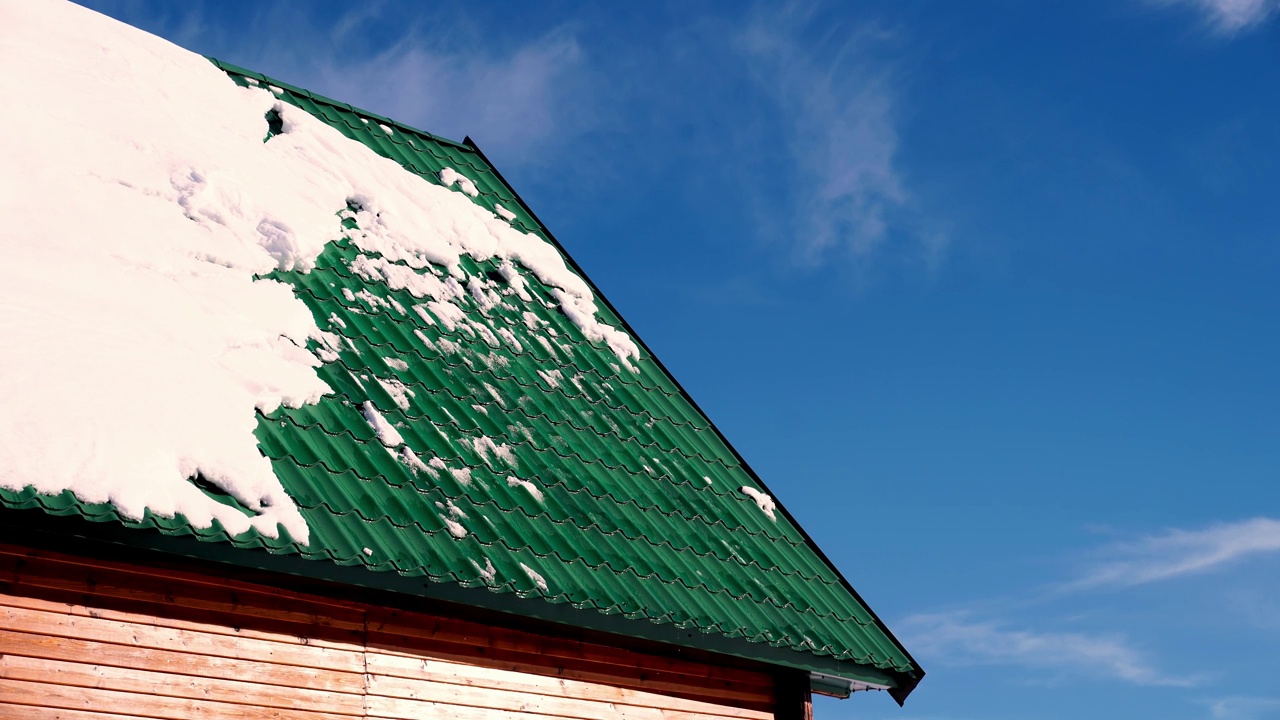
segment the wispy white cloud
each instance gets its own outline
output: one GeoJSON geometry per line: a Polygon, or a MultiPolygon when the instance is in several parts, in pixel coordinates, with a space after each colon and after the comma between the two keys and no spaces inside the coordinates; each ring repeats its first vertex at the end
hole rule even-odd
{"type": "Polygon", "coordinates": [[[1215,34],[1229,36],[1261,25],[1280,9],[1280,3],[1276,0],[1147,0],[1151,4],[1164,7],[1177,7],[1194,10],[1200,14],[1207,28],[1215,34]]]}
{"type": "Polygon", "coordinates": [[[1214,720],[1272,720],[1280,718],[1280,698],[1264,697],[1232,696],[1213,700],[1209,703],[1210,717],[1214,720]]]}
{"type": "Polygon", "coordinates": [[[1070,590],[1104,586],[1135,586],[1208,571],[1254,556],[1280,552],[1280,519],[1256,518],[1236,522],[1219,524],[1196,530],[1172,529],[1131,542],[1115,544],[1101,551],[1104,558],[1080,578],[1066,585],[1070,590]]]}
{"type": "Polygon", "coordinates": [[[378,55],[356,62],[340,62],[338,58],[325,58],[316,63],[312,85],[353,104],[457,140],[467,134],[476,139],[492,157],[515,163],[535,162],[548,154],[551,139],[566,139],[585,128],[591,118],[576,91],[584,89],[583,53],[572,30],[561,28],[502,53],[488,48],[451,49],[434,37],[412,32],[378,55]]]}
{"type": "Polygon", "coordinates": [[[1011,629],[997,622],[975,621],[962,614],[923,614],[906,618],[900,629],[915,654],[943,664],[1005,666],[1092,678],[1115,678],[1135,685],[1188,687],[1197,684],[1196,678],[1171,676],[1161,672],[1138,650],[1131,646],[1123,637],[1069,632],[1040,632],[1023,629],[1011,629]]]}
{"type": "MultiPolygon", "coordinates": [[[[738,37],[738,45],[760,87],[772,98],[784,126],[790,166],[773,168],[771,181],[794,196],[795,221],[790,232],[797,235],[800,258],[814,264],[840,250],[864,258],[882,246],[895,228],[896,218],[908,211],[912,201],[898,164],[899,137],[896,126],[897,97],[891,66],[874,56],[893,40],[892,34],[871,23],[857,28],[842,27],[820,28],[815,6],[790,3],[781,10],[754,13],[738,37]]],[[[935,231],[919,241],[915,251],[933,266],[945,251],[946,237],[935,231]]]]}
{"type": "Polygon", "coordinates": [[[325,14],[309,4],[263,3],[232,26],[199,0],[175,6],[132,0],[89,0],[97,6],[139,26],[170,37],[186,47],[258,70],[288,82],[451,139],[471,135],[500,166],[536,165],[548,161],[595,122],[591,100],[592,76],[575,27],[564,25],[508,42],[499,42],[465,14],[453,15],[443,8],[411,7],[376,1],[356,4],[339,14],[325,14]]]}

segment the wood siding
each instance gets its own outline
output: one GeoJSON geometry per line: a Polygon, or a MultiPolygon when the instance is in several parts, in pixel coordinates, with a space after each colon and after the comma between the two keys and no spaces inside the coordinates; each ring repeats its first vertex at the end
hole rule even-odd
{"type": "MultiPolygon", "coordinates": [[[[656,720],[773,719],[778,708],[775,678],[768,673],[401,610],[245,582],[229,577],[95,560],[0,543],[0,719],[119,720],[125,718],[288,720],[343,718],[498,720],[553,718],[656,720]]],[[[776,717],[794,717],[790,702],[776,717]]]]}

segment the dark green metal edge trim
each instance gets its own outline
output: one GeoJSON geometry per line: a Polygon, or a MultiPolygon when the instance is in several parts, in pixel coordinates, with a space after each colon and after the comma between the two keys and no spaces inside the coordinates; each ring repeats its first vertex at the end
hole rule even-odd
{"type": "MultiPolygon", "coordinates": [[[[673,383],[679,392],[697,413],[706,419],[710,428],[729,450],[740,465],[754,481],[774,498],[775,506],[798,531],[808,546],[835,574],[843,586],[870,615],[876,625],[908,659],[916,670],[916,674],[894,673],[896,681],[891,684],[890,694],[901,706],[926,673],[868,604],[861,597],[839,569],[826,555],[784,505],[721,431],[716,424],[687,391],[679,380],[668,369],[595,284],[542,221],[472,139],[469,135],[463,139],[463,145],[477,154],[493,172],[495,177],[510,191],[515,199],[566,259],[571,267],[590,287],[599,301],[606,305],[627,332],[644,350],[658,367],[673,383]]],[[[817,670],[854,679],[867,680],[844,672],[817,670]]],[[[816,668],[797,664],[789,664],[797,669],[816,670],[816,668]]]]}

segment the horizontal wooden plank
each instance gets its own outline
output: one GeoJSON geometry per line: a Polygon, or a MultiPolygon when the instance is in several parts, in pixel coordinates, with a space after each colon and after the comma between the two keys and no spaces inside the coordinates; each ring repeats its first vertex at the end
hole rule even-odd
{"type": "Polygon", "coordinates": [[[676,673],[684,676],[726,680],[736,683],[772,687],[773,679],[768,673],[719,666],[677,658],[642,653],[620,648],[577,641],[572,639],[538,635],[466,621],[422,616],[400,611],[369,608],[368,631],[391,637],[410,638],[529,653],[550,658],[559,658],[676,673]]]}
{"type": "Polygon", "coordinates": [[[338,716],[358,716],[364,713],[363,696],[299,688],[287,688],[250,682],[156,672],[144,670],[13,655],[0,655],[0,679],[31,681],[37,683],[119,691],[129,693],[248,705],[264,708],[307,710],[338,716]]]}
{"type": "MultiPolygon", "coordinates": [[[[590,699],[568,695],[543,694],[524,692],[517,689],[501,689],[447,684],[376,675],[369,677],[369,700],[371,707],[375,705],[378,697],[415,700],[432,704],[449,704],[555,716],[585,720],[595,720],[599,718],[615,718],[619,720],[662,720],[668,711],[676,712],[663,701],[656,705],[620,703],[610,699],[590,699]]],[[[685,715],[724,720],[724,716],[680,710],[685,715]]]]}
{"type": "Polygon", "coordinates": [[[288,687],[357,694],[363,692],[365,683],[363,674],[268,663],[251,660],[195,655],[182,652],[43,635],[33,635],[0,629],[0,655],[13,655],[76,662],[90,661],[97,664],[178,675],[191,675],[288,687]]]}
{"type": "Polygon", "coordinates": [[[112,567],[93,567],[46,557],[24,557],[0,554],[0,579],[28,586],[68,591],[91,596],[109,597],[162,606],[209,610],[255,618],[296,623],[300,625],[359,631],[364,627],[363,611],[355,608],[336,607],[307,598],[291,597],[264,588],[232,587],[222,583],[214,584],[194,582],[186,578],[163,576],[112,567]]]}
{"type": "MultiPolygon", "coordinates": [[[[369,699],[368,718],[379,720],[420,720],[426,718],[448,718],[452,720],[562,720],[569,718],[580,720],[578,716],[550,715],[530,710],[515,710],[481,707],[452,703],[423,701],[370,695],[369,699]]],[[[653,714],[644,716],[611,714],[591,716],[590,720],[634,720],[640,716],[645,720],[721,720],[716,717],[675,711],[653,709],[653,714]]]]}
{"type": "Polygon", "coordinates": [[[36,706],[74,710],[91,710],[104,713],[170,720],[206,720],[211,717],[220,720],[320,720],[325,714],[305,711],[255,707],[246,705],[168,697],[94,688],[85,688],[17,680],[0,679],[0,705],[36,706]]]}
{"type": "Polygon", "coordinates": [[[76,710],[60,708],[49,708],[27,705],[17,705],[6,703],[0,703],[0,718],[8,720],[136,720],[139,716],[76,710]]]}
{"type": "Polygon", "coordinates": [[[40,597],[13,593],[26,587],[4,589],[4,584],[0,582],[0,606],[41,610],[52,613],[112,620],[220,635],[299,644],[358,652],[363,650],[363,633],[355,633],[346,639],[339,640],[332,637],[317,637],[303,631],[310,629],[287,623],[265,623],[256,627],[240,624],[236,617],[211,611],[195,611],[184,613],[182,618],[169,615],[157,615],[135,611],[147,609],[133,604],[125,604],[130,610],[83,604],[84,595],[57,593],[40,597]]]}
{"type": "Polygon", "coordinates": [[[712,702],[737,702],[753,707],[772,707],[774,700],[772,689],[724,680],[685,676],[671,672],[650,670],[642,667],[627,667],[561,658],[549,658],[532,653],[474,647],[460,643],[452,644],[438,643],[415,650],[398,650],[387,646],[395,641],[382,642],[380,634],[370,633],[370,651],[406,657],[434,657],[448,661],[481,664],[485,666],[556,677],[563,677],[665,693],[672,693],[712,702]]]}
{"type": "Polygon", "coordinates": [[[363,672],[363,657],[361,652],[305,645],[294,638],[282,636],[275,641],[213,634],[188,630],[138,624],[88,616],[63,615],[9,606],[0,606],[0,627],[17,632],[97,641],[123,645],[180,651],[200,655],[247,660],[258,660],[277,664],[319,668],[349,672],[363,672]]]}
{"type": "MultiPolygon", "coordinates": [[[[89,569],[117,570],[128,573],[169,579],[183,583],[254,592],[265,592],[279,599],[303,601],[308,604],[323,605],[329,608],[322,614],[342,619],[347,612],[357,613],[357,619],[363,611],[364,604],[352,600],[328,597],[241,579],[246,571],[242,568],[226,568],[221,572],[212,572],[207,568],[194,571],[187,560],[180,558],[161,560],[155,556],[149,557],[147,564],[114,561],[9,544],[0,543],[0,556],[8,555],[30,561],[41,559],[89,569]]],[[[82,573],[72,571],[67,574],[77,575],[82,573]]]]}
{"type": "Polygon", "coordinates": [[[562,676],[552,677],[525,672],[516,668],[504,669],[426,658],[414,658],[371,652],[365,657],[371,685],[384,694],[405,697],[403,685],[395,683],[431,682],[507,691],[534,695],[557,696],[643,707],[657,707],[723,717],[751,720],[769,720],[773,714],[769,712],[740,708],[720,703],[692,700],[661,693],[621,687],[562,676]]]}

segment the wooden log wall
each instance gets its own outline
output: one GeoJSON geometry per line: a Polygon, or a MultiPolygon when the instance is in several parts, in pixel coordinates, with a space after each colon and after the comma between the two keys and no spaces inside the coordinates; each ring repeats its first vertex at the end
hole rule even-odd
{"type": "Polygon", "coordinates": [[[778,710],[775,678],[768,673],[643,652],[299,592],[214,575],[103,561],[0,543],[0,718],[20,720],[123,720],[127,718],[263,720],[312,720],[338,718],[500,720],[561,718],[647,720],[760,720],[792,716],[797,707],[778,710]]]}

